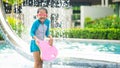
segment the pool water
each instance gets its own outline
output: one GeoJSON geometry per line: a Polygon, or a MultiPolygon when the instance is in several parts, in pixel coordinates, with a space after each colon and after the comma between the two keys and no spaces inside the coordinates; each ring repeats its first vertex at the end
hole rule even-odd
{"type": "MultiPolygon", "coordinates": [[[[56,40],[54,45],[58,48],[57,49],[60,51],[65,52],[70,51],[72,55],[72,52],[79,52],[79,51],[84,53],[88,52],[86,53],[91,52],[89,53],[94,52],[100,52],[107,53],[118,54],[119,56],[120,52],[120,44],[118,43],[104,43],[104,46],[103,43],[99,43],[93,42],[94,43],[84,42],[73,42],[63,41],[59,41],[59,42],[58,44],[56,40]]],[[[120,64],[111,62],[107,63],[109,62],[96,61],[77,58],[77,59],[74,57],[70,58],[58,58],[55,60],[51,62],[44,62],[44,64],[43,68],[120,68],[120,64]]],[[[2,43],[0,43],[0,68],[33,68],[33,62],[29,60],[28,60],[15,51],[12,47],[4,42],[2,43]]]]}
{"type": "Polygon", "coordinates": [[[66,41],[56,41],[55,45],[59,46],[58,47],[58,49],[69,50],[81,52],[98,52],[109,53],[116,54],[120,54],[120,43],[117,43],[111,42],[112,43],[108,42],[90,42],[82,41],[84,42],[81,41],[77,42],[79,41],[74,41],[70,42],[66,41]],[[58,42],[60,43],[57,43],[58,42]]]}

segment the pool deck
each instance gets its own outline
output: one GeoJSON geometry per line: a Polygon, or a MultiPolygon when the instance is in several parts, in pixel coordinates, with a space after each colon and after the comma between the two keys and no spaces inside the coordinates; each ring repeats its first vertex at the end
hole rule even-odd
{"type": "Polygon", "coordinates": [[[73,41],[77,41],[81,42],[79,41],[83,42],[81,41],[92,42],[96,42],[107,43],[105,42],[112,43],[119,43],[120,45],[120,40],[112,40],[100,39],[85,39],[73,38],[53,38],[56,40],[66,40],[73,41]]]}
{"type": "Polygon", "coordinates": [[[6,42],[4,40],[0,40],[0,44],[6,42]]]}

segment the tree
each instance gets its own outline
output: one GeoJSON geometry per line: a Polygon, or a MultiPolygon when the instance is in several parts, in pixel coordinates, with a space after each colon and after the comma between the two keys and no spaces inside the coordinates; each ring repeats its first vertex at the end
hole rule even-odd
{"type": "Polygon", "coordinates": [[[15,31],[20,37],[23,27],[24,29],[24,26],[22,22],[20,22],[22,21],[14,17],[14,10],[15,6],[18,6],[22,4],[24,0],[1,0],[6,3],[7,3],[12,6],[11,14],[10,18],[8,15],[7,20],[8,22],[11,26],[14,31],[15,29],[15,31]]]}
{"type": "Polygon", "coordinates": [[[3,2],[5,2],[12,6],[11,14],[13,17],[14,11],[14,6],[17,5],[21,5],[22,4],[24,0],[3,0],[3,2]]]}

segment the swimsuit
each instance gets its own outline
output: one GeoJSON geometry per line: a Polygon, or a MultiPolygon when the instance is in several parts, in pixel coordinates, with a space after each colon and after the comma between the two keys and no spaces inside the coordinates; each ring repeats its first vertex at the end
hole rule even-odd
{"type": "MultiPolygon", "coordinates": [[[[45,36],[48,37],[50,33],[49,28],[49,24],[50,22],[47,18],[42,25],[42,23],[41,23],[39,19],[37,19],[33,24],[31,28],[30,34],[32,37],[35,36],[39,39],[42,40],[44,40],[45,36]]],[[[35,40],[33,38],[31,41],[30,47],[30,51],[33,52],[40,51],[40,50],[36,44],[35,40]]]]}

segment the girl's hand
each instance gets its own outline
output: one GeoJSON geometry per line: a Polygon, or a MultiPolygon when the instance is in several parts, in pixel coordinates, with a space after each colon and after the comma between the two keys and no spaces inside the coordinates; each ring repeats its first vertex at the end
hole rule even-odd
{"type": "Polygon", "coordinates": [[[51,38],[50,37],[49,42],[50,46],[54,45],[53,44],[53,39],[51,38]]]}
{"type": "Polygon", "coordinates": [[[36,45],[38,45],[40,40],[35,36],[33,37],[36,43],[36,45]]]}
{"type": "Polygon", "coordinates": [[[38,45],[40,40],[39,39],[35,39],[36,44],[38,45]]]}

